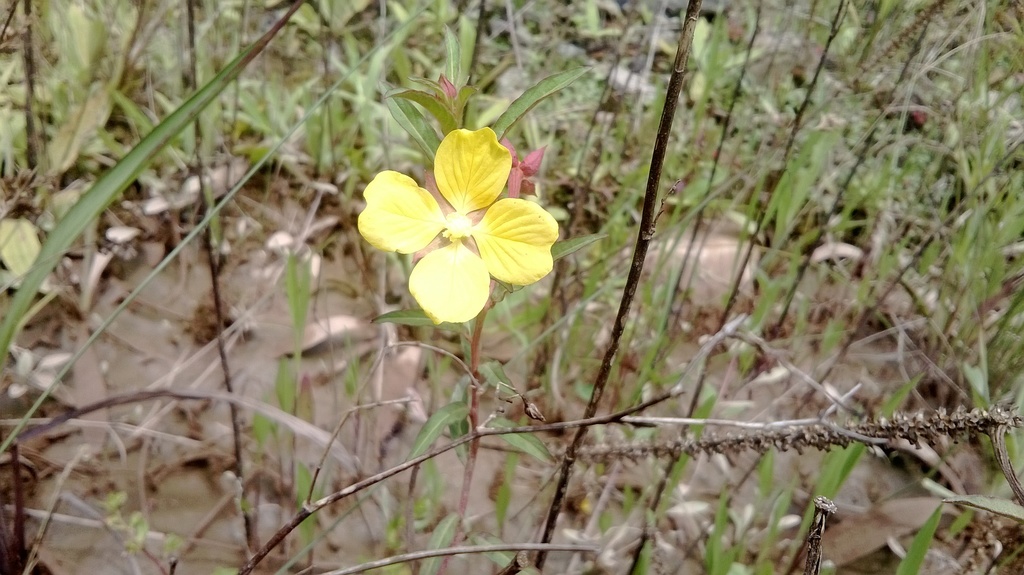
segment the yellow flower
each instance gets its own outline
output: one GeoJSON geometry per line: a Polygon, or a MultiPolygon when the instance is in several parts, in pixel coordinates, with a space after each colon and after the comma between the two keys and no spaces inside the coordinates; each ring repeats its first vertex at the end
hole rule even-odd
{"type": "Polygon", "coordinates": [[[418,185],[412,178],[393,171],[380,172],[363,191],[367,206],[358,218],[358,229],[363,237],[377,249],[402,253],[427,252],[414,267],[409,280],[410,292],[433,322],[466,322],[478,315],[490,297],[490,276],[512,285],[528,285],[544,277],[552,268],[551,247],[558,235],[557,221],[537,204],[522,199],[498,198],[509,176],[512,160],[509,151],[499,143],[491,128],[476,130],[452,130],[439,145],[434,162],[434,174],[440,199],[418,185]]]}

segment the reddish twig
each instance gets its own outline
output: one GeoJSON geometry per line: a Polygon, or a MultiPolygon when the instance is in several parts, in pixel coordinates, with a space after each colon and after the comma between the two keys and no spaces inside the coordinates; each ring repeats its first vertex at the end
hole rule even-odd
{"type": "MultiPolygon", "coordinates": [[[[489,300],[476,319],[470,343],[470,369],[472,377],[469,383],[470,401],[469,418],[471,431],[476,431],[479,426],[479,377],[480,351],[483,328],[491,300],[489,300]]],[[[459,545],[466,534],[463,525],[466,515],[474,470],[479,448],[479,438],[470,442],[464,470],[463,481],[459,500],[458,515],[459,519],[453,539],[453,545],[459,545]]],[[[442,562],[439,572],[444,574],[451,558],[449,554],[442,562]]]]}

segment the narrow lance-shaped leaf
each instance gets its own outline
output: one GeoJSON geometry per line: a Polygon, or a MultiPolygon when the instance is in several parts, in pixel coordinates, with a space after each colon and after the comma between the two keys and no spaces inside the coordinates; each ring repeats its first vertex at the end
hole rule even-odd
{"type": "Polygon", "coordinates": [[[483,380],[488,387],[495,387],[500,392],[509,390],[510,384],[510,379],[504,371],[503,365],[497,361],[489,361],[480,366],[479,372],[483,380]]]}
{"type": "Polygon", "coordinates": [[[429,124],[421,111],[409,101],[401,98],[390,98],[386,100],[389,111],[398,123],[405,129],[427,155],[432,158],[436,155],[436,151],[440,144],[440,139],[435,131],[429,124]]]}
{"type": "Polygon", "coordinates": [[[477,91],[477,89],[471,86],[465,86],[459,89],[458,95],[454,102],[453,110],[457,124],[462,125],[466,105],[470,97],[474,95],[477,91]]]}
{"type": "Polygon", "coordinates": [[[303,331],[306,323],[310,290],[311,274],[309,262],[293,253],[289,253],[286,260],[286,270],[285,277],[287,301],[292,316],[293,328],[293,335],[296,352],[300,351],[303,331]]]}
{"type": "MultiPolygon", "coordinates": [[[[550,453],[541,440],[534,435],[526,433],[518,434],[502,434],[499,437],[511,446],[545,463],[551,463],[553,459],[550,453]]],[[[499,417],[492,420],[487,427],[496,428],[508,428],[515,427],[514,422],[504,418],[499,417]]]]}
{"type": "Polygon", "coordinates": [[[590,69],[586,67],[582,67],[563,72],[547,77],[526,91],[510,105],[508,109],[497,119],[493,126],[494,131],[500,140],[505,137],[508,130],[530,110],[543,100],[570,85],[590,69]]]}
{"type": "Polygon", "coordinates": [[[582,236],[556,242],[551,249],[552,258],[556,261],[580,250],[606,237],[606,234],[589,234],[591,235],[582,236]]]}
{"type": "Polygon", "coordinates": [[[452,113],[442,101],[438,98],[425,92],[417,90],[399,90],[388,93],[387,97],[392,98],[402,98],[416,103],[421,106],[437,120],[442,130],[442,134],[446,135],[450,132],[458,127],[455,118],[452,113]]]}
{"type": "Polygon", "coordinates": [[[457,36],[446,25],[445,30],[445,39],[446,61],[445,72],[447,79],[456,85],[460,83],[461,67],[461,47],[457,36]]]}
{"type": "Polygon", "coordinates": [[[986,511],[1000,515],[1010,519],[1020,524],[1024,525],[1024,507],[1021,506],[1010,500],[979,495],[969,495],[950,498],[943,500],[946,502],[986,511]]]}
{"type": "Polygon", "coordinates": [[[465,420],[470,412],[467,404],[463,402],[453,402],[441,408],[431,416],[420,431],[414,443],[408,459],[413,459],[427,452],[432,444],[440,437],[449,425],[456,424],[465,420]]]}
{"type": "MultiPolygon", "coordinates": [[[[460,517],[456,514],[451,514],[446,517],[434,528],[428,545],[428,549],[433,550],[441,549],[450,545],[454,539],[455,533],[460,517]]],[[[439,557],[432,557],[424,561],[422,570],[420,571],[421,575],[436,575],[443,559],[439,557]]]]}
{"type": "Polygon", "coordinates": [[[445,322],[436,325],[422,310],[395,310],[397,311],[388,312],[374,318],[372,322],[377,324],[388,323],[418,327],[433,327],[444,330],[451,331],[461,331],[462,327],[458,324],[454,324],[445,322]]]}
{"type": "Polygon", "coordinates": [[[420,326],[430,326],[434,325],[433,321],[421,310],[398,310],[389,312],[376,317],[371,321],[374,323],[391,323],[399,325],[420,326]]]}
{"type": "MultiPolygon", "coordinates": [[[[432,95],[441,98],[445,96],[445,93],[439,82],[428,78],[416,77],[415,76],[407,79],[413,83],[428,89],[432,95]]],[[[403,88],[396,88],[391,91],[398,91],[403,88]]]]}
{"type": "Polygon", "coordinates": [[[295,375],[290,367],[291,364],[285,359],[279,359],[277,373],[275,380],[275,392],[279,407],[284,411],[288,413],[293,413],[296,405],[296,394],[295,375]]]}

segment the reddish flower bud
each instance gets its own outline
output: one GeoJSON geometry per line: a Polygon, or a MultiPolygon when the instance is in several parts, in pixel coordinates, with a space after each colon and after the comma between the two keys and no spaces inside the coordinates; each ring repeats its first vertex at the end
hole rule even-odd
{"type": "Polygon", "coordinates": [[[512,167],[508,180],[508,197],[517,198],[523,195],[535,195],[535,184],[528,179],[538,172],[546,147],[531,152],[521,161],[513,144],[507,139],[502,139],[501,144],[510,152],[512,160],[512,167]]]}
{"type": "Polygon", "coordinates": [[[440,77],[438,82],[448,99],[454,101],[458,95],[458,91],[456,87],[442,74],[440,77]]]}
{"type": "Polygon", "coordinates": [[[546,147],[542,147],[529,153],[520,164],[523,171],[526,176],[532,176],[536,174],[540,167],[546,147]]]}

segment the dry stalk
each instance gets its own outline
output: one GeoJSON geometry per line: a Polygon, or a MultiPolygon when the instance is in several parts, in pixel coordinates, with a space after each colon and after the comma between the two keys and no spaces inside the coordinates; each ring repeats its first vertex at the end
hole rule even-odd
{"type": "Polygon", "coordinates": [[[891,418],[881,418],[876,421],[855,423],[842,427],[824,422],[807,425],[796,425],[782,429],[773,428],[766,424],[764,429],[754,432],[717,434],[705,432],[698,439],[690,436],[671,441],[586,446],[579,450],[577,458],[588,463],[607,462],[623,459],[637,460],[648,457],[677,458],[684,454],[690,455],[731,454],[749,451],[765,453],[773,449],[783,451],[795,450],[800,453],[806,449],[827,450],[833,447],[844,447],[855,443],[884,444],[897,439],[904,439],[915,445],[922,443],[936,443],[945,438],[974,437],[985,435],[993,437],[1000,436],[1006,429],[1024,427],[1024,418],[1008,407],[995,407],[987,410],[959,408],[951,413],[941,408],[930,415],[898,413],[891,418]]]}
{"type": "MultiPolygon", "coordinates": [[[[641,277],[649,246],[655,232],[660,183],[677,104],[681,90],[702,0],[689,1],[682,25],[673,70],[666,91],[666,98],[654,144],[640,222],[631,265],[612,329],[610,341],[604,353],[590,399],[584,411],[584,419],[592,418],[595,414],[611,374],[619,346],[641,277]]],[[[549,507],[540,543],[549,543],[553,536],[556,523],[564,503],[577,451],[582,445],[587,433],[587,427],[580,427],[562,458],[554,497],[549,507]]],[[[543,570],[547,552],[542,550],[537,553],[536,566],[538,570],[543,570]]]]}
{"type": "Polygon", "coordinates": [[[807,550],[804,575],[819,575],[822,557],[821,542],[828,515],[836,513],[837,507],[832,501],[822,496],[814,498],[815,511],[811,528],[808,533],[806,540],[807,550]]]}

